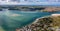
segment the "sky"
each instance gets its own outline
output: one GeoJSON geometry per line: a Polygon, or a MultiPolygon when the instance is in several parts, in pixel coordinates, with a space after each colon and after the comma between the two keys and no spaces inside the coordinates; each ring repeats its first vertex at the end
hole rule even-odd
{"type": "Polygon", "coordinates": [[[0,5],[60,5],[60,1],[58,0],[0,0],[0,5]]]}

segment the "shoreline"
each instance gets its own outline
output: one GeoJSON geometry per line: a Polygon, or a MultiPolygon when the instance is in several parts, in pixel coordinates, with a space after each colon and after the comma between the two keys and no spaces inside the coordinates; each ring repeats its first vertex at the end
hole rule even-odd
{"type": "Polygon", "coordinates": [[[50,17],[52,15],[47,15],[49,16],[45,16],[38,18],[33,22],[31,23],[33,24],[37,22],[38,20],[46,17],[50,17]]]}
{"type": "MultiPolygon", "coordinates": [[[[32,24],[36,24],[34,23],[38,22],[38,20],[46,17],[50,17],[52,15],[47,15],[49,16],[45,16],[35,19],[36,20],[31,23],[26,25],[26,26],[30,26],[32,24]]],[[[25,27],[24,25],[23,27],[25,27]]]]}

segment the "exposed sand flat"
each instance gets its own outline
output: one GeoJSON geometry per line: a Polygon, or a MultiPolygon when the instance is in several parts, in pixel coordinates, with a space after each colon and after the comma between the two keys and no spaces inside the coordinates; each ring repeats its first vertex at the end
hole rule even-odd
{"type": "Polygon", "coordinates": [[[60,16],[60,14],[53,14],[50,16],[56,16],[54,17],[60,16]]]}
{"type": "Polygon", "coordinates": [[[13,15],[9,15],[12,16],[23,16],[19,14],[11,14],[13,15]]]}

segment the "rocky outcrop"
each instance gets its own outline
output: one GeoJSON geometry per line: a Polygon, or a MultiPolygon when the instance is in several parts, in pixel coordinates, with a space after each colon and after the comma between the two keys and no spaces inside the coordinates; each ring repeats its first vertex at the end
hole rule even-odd
{"type": "MultiPolygon", "coordinates": [[[[60,29],[60,17],[59,16],[55,17],[54,16],[51,16],[47,17],[39,18],[36,22],[29,25],[22,27],[24,28],[19,28],[18,30],[21,31],[56,31],[60,30],[59,27],[60,29]]],[[[16,30],[16,31],[17,31],[17,30],[16,30]]]]}

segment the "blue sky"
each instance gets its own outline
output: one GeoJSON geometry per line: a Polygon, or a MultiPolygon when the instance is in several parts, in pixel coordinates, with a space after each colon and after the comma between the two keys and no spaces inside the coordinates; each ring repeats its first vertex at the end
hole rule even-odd
{"type": "MultiPolygon", "coordinates": [[[[11,1],[13,2],[1,1],[0,0],[0,5],[60,5],[60,2],[53,2],[56,0],[33,0],[25,1],[21,0],[21,2],[20,3],[15,1],[16,2],[11,1]],[[30,1],[35,1],[33,2],[28,2],[30,1]],[[41,2],[36,2],[36,1],[40,1],[41,2]],[[50,2],[49,3],[49,1],[50,1],[50,2]]],[[[18,1],[19,1],[20,0],[18,0],[18,1]]]]}

